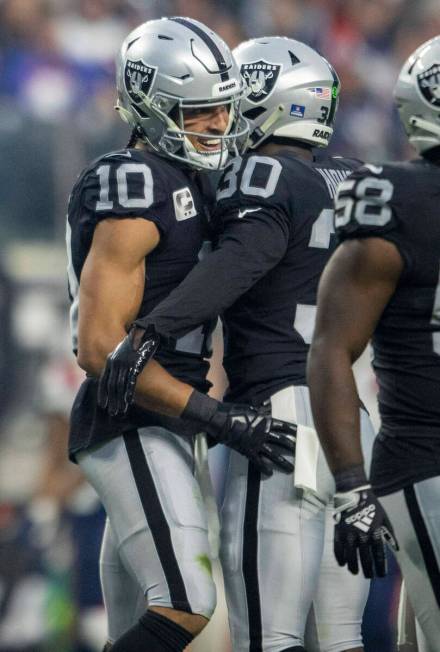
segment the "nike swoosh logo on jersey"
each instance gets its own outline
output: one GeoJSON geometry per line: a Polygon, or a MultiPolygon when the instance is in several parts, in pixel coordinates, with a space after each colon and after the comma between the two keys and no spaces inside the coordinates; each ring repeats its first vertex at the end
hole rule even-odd
{"type": "Polygon", "coordinates": [[[243,218],[246,213],[253,212],[260,210],[261,210],[261,207],[256,207],[258,208],[249,208],[242,210],[244,211],[239,210],[238,215],[239,218],[243,218]]]}

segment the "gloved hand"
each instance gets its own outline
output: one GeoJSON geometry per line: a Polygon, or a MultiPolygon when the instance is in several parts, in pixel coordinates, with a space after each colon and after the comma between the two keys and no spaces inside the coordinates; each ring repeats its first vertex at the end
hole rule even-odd
{"type": "Polygon", "coordinates": [[[383,508],[373,492],[369,483],[351,490],[336,493],[334,497],[334,518],[335,522],[334,539],[334,553],[340,566],[347,565],[352,574],[357,574],[359,569],[358,556],[361,563],[363,573],[366,578],[371,578],[375,575],[379,577],[385,576],[387,571],[387,564],[385,542],[398,551],[398,546],[392,526],[383,508]]]}
{"type": "Polygon", "coordinates": [[[154,355],[160,343],[160,336],[152,329],[145,330],[135,326],[131,328],[128,334],[107,357],[106,364],[99,381],[98,394],[98,403],[101,408],[106,408],[111,416],[121,415],[126,413],[133,400],[137,378],[146,364],[154,355]]]}
{"type": "Polygon", "coordinates": [[[272,418],[266,408],[256,408],[244,405],[222,403],[194,390],[183,413],[181,418],[199,422],[201,428],[217,442],[222,443],[247,457],[252,465],[265,475],[271,476],[275,468],[288,473],[292,473],[294,468],[293,463],[284,457],[283,453],[290,453],[293,460],[296,440],[296,425],[272,418]]]}

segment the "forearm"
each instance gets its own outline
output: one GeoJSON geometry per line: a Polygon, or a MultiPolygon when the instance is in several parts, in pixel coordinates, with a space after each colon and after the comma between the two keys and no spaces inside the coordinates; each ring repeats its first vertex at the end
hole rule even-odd
{"type": "Polygon", "coordinates": [[[154,360],[150,360],[137,379],[135,397],[135,401],[140,407],[163,414],[174,417],[179,417],[187,404],[190,396],[194,390],[191,386],[176,379],[163,368],[159,363],[154,360]]]}
{"type": "Polygon", "coordinates": [[[360,439],[359,401],[352,366],[364,350],[370,340],[380,316],[393,293],[402,268],[402,260],[394,245],[378,238],[369,238],[365,240],[355,240],[344,242],[331,257],[321,277],[318,293],[318,307],[314,334],[308,361],[308,376],[314,420],[330,468],[334,474],[340,470],[362,464],[363,460],[360,439]]]}
{"type": "Polygon", "coordinates": [[[218,316],[242,294],[247,290],[254,281],[255,273],[253,269],[249,270],[248,266],[240,261],[241,256],[230,251],[219,250],[209,255],[206,259],[197,265],[180,285],[146,317],[136,320],[137,325],[145,327],[152,324],[157,332],[164,336],[176,339],[182,337],[199,325],[218,316]]]}
{"type": "Polygon", "coordinates": [[[360,427],[359,400],[355,380],[352,369],[352,361],[348,351],[343,349],[338,349],[327,342],[315,340],[311,348],[308,361],[308,381],[310,392],[314,423],[330,469],[334,473],[347,468],[363,464],[363,458],[360,437],[360,427]]]}

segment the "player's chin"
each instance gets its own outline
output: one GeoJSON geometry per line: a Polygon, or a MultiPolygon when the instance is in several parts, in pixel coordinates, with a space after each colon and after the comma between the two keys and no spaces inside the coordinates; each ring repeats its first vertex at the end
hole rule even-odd
{"type": "Polygon", "coordinates": [[[206,146],[193,143],[194,152],[190,156],[200,164],[204,169],[211,170],[219,170],[223,168],[227,161],[229,156],[229,151],[222,143],[217,147],[206,146]]]}

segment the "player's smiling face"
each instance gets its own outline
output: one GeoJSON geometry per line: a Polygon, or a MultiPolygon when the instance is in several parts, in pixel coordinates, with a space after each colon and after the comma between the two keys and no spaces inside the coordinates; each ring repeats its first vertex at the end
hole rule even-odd
{"type": "Polygon", "coordinates": [[[188,139],[198,152],[217,152],[221,150],[221,140],[215,136],[224,136],[229,123],[229,105],[220,105],[209,108],[204,107],[191,109],[185,107],[184,114],[184,127],[185,131],[194,132],[201,134],[209,134],[208,138],[192,135],[187,135],[188,139]]]}

